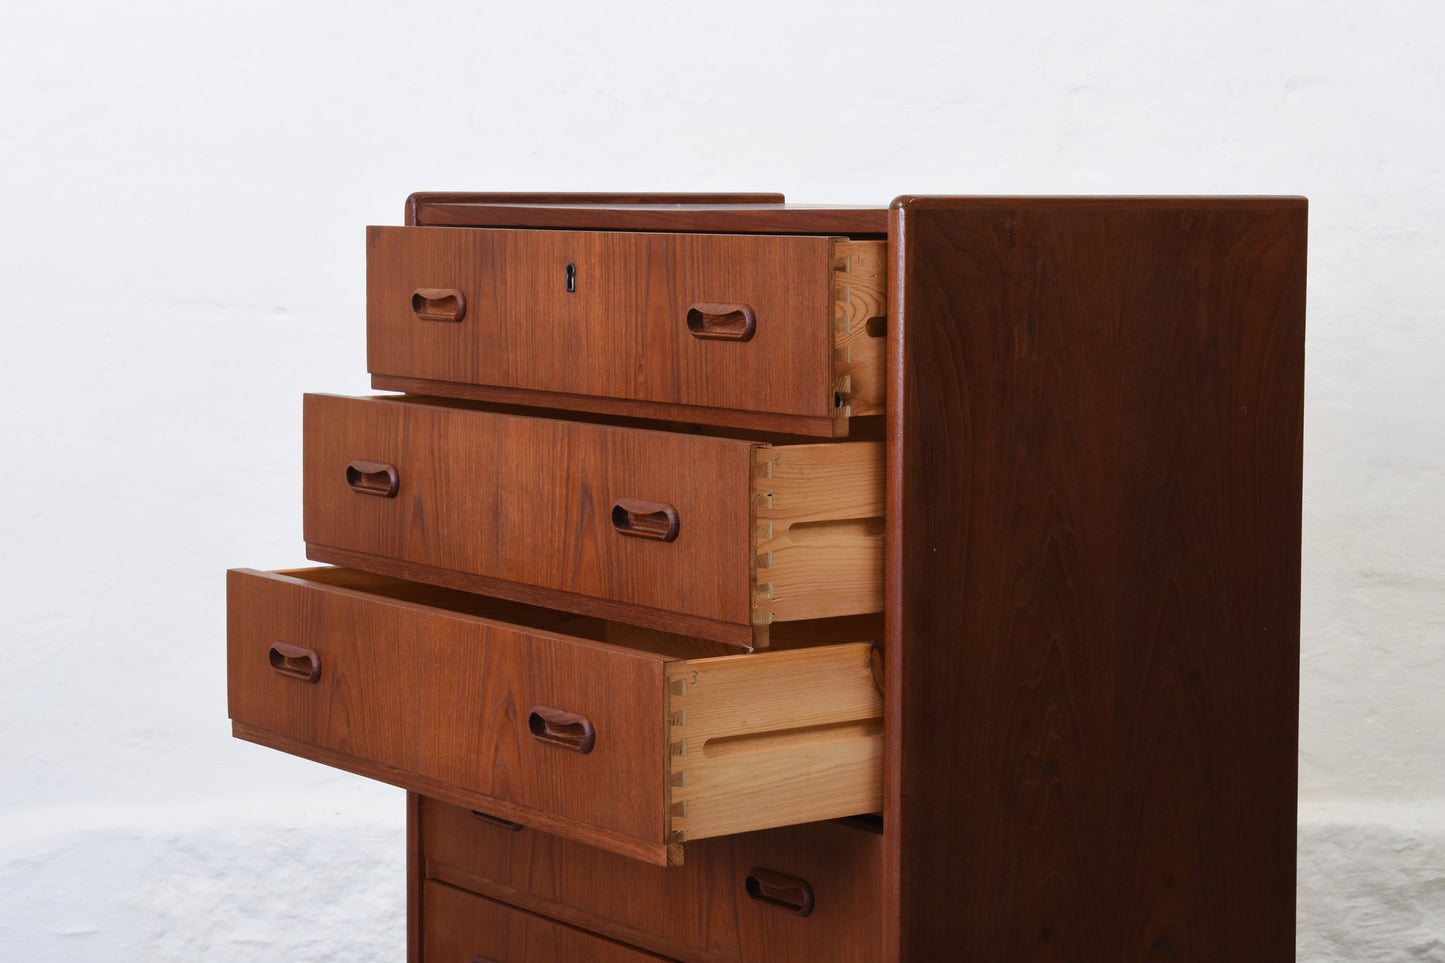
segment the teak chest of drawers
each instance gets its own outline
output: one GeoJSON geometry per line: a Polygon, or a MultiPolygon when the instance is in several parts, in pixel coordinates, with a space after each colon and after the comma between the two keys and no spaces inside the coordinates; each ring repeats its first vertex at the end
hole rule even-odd
{"type": "Polygon", "coordinates": [[[337,566],[276,573],[236,570],[228,578],[228,694],[235,735],[408,789],[410,960],[467,961],[1292,960],[1293,952],[1306,202],[1293,198],[900,198],[887,208],[795,208],[775,195],[415,195],[402,227],[368,229],[367,344],[373,386],[402,397],[305,399],[304,523],[308,557],[337,566]]]}

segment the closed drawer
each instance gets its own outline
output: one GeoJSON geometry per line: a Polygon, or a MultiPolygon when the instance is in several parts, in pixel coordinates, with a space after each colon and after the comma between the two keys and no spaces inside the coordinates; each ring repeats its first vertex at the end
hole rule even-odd
{"type": "Polygon", "coordinates": [[[652,866],[525,827],[506,827],[461,808],[423,798],[416,800],[423,875],[537,912],[675,959],[714,963],[768,963],[780,960],[873,963],[881,957],[883,850],[881,834],[830,821],[690,843],[686,866],[666,868],[652,866]]]}
{"type": "Polygon", "coordinates": [[[631,948],[554,921],[432,881],[424,885],[422,896],[422,963],[597,963],[662,963],[664,958],[631,948]]]}
{"type": "Polygon", "coordinates": [[[884,412],[885,241],[807,236],[634,233],[371,227],[368,234],[368,365],[376,388],[834,437],[847,435],[851,418],[884,412]]]}
{"type": "Polygon", "coordinates": [[[235,735],[654,863],[681,862],[683,843],[695,839],[878,810],[881,805],[881,696],[872,671],[873,646],[862,641],[719,657],[685,658],[692,641],[655,639],[656,653],[605,643],[605,624],[415,584],[340,569],[314,569],[292,573],[228,572],[228,696],[235,735]]]}
{"type": "Polygon", "coordinates": [[[304,531],[310,558],[749,647],[767,645],[771,623],[880,612],[883,604],[883,479],[881,442],[855,442],[768,446],[738,439],[595,424],[444,406],[415,399],[361,399],[308,395],[305,400],[304,531]]]}

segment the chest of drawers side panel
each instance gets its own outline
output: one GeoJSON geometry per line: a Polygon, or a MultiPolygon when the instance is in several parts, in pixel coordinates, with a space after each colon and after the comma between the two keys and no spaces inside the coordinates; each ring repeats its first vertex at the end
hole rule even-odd
{"type": "Polygon", "coordinates": [[[1306,210],[1302,199],[911,199],[896,201],[891,415],[888,670],[889,953],[900,959],[1293,960],[1302,407],[1306,210]]]}

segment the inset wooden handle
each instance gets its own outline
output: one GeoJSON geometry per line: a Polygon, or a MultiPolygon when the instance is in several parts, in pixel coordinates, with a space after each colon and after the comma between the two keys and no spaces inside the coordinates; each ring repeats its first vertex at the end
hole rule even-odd
{"type": "Polygon", "coordinates": [[[592,721],[585,716],[556,708],[538,705],[532,708],[528,722],[530,732],[538,741],[583,753],[590,753],[594,747],[596,735],[592,721]]]}
{"type": "Polygon", "coordinates": [[[321,670],[321,661],[319,656],[314,650],[279,642],[272,645],[269,651],[269,661],[272,668],[280,674],[309,683],[317,683],[321,670]]]}
{"type": "Polygon", "coordinates": [[[465,318],[466,302],[463,292],[457,289],[417,288],[412,297],[412,311],[418,319],[426,321],[459,322],[465,318]]]}
{"type": "Polygon", "coordinates": [[[674,541],[677,537],[680,525],[678,511],[670,504],[625,498],[617,500],[612,510],[612,523],[619,534],[668,542],[674,541]]]}
{"type": "Polygon", "coordinates": [[[363,460],[353,460],[346,468],[346,482],[355,492],[389,498],[396,496],[399,485],[399,473],[393,465],[363,460]]]}
{"type": "Polygon", "coordinates": [[[753,868],[745,880],[746,892],[751,899],[785,910],[801,917],[808,917],[814,910],[814,896],[811,886],[807,881],[761,868],[753,868]]]}
{"type": "Polygon", "coordinates": [[[514,822],[482,811],[472,810],[472,815],[480,821],[506,830],[512,832],[519,832],[525,828],[523,824],[514,822]]]}
{"type": "Polygon", "coordinates": [[[756,327],[756,319],[752,308],[748,304],[735,303],[699,302],[692,305],[686,315],[687,327],[694,337],[706,340],[725,340],[745,342],[752,338],[756,327]]]}

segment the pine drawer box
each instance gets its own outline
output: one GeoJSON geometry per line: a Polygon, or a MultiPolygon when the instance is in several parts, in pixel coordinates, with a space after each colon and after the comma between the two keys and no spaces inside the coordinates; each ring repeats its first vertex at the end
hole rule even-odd
{"type": "Polygon", "coordinates": [[[411,963],[661,959],[713,963],[987,960],[1293,960],[1302,430],[1307,204],[1302,198],[901,197],[887,207],[792,207],[776,195],[520,195],[413,194],[402,225],[367,232],[367,350],[373,388],[406,397],[305,399],[304,532],[309,557],[341,567],[229,574],[229,701],[235,735],[408,789],[408,938],[411,963]]]}

